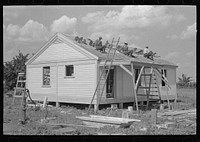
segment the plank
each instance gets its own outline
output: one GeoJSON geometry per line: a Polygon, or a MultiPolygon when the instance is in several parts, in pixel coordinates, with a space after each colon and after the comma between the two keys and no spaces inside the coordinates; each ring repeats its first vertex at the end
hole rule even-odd
{"type": "Polygon", "coordinates": [[[57,126],[67,127],[68,126],[72,126],[77,127],[75,126],[80,127],[86,127],[97,128],[93,126],[80,125],[72,124],[58,123],[47,123],[48,125],[57,126]]]}
{"type": "Polygon", "coordinates": [[[172,111],[163,113],[159,113],[159,115],[163,116],[164,115],[174,115],[172,116],[177,115],[178,115],[190,113],[194,113],[195,112],[196,114],[196,109],[191,109],[193,110],[188,110],[176,111],[172,111]]]}
{"type": "Polygon", "coordinates": [[[120,63],[120,67],[125,70],[128,74],[132,76],[132,73],[125,67],[121,64],[120,63]]]}

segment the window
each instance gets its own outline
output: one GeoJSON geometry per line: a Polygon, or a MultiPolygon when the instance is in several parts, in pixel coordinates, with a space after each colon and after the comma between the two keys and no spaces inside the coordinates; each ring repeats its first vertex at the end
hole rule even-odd
{"type": "Polygon", "coordinates": [[[50,85],[50,68],[48,65],[47,67],[43,67],[43,85],[50,85]]]}
{"type": "Polygon", "coordinates": [[[114,91],[113,93],[114,89],[114,69],[110,69],[110,71],[107,78],[106,85],[106,98],[114,98],[114,91]]]}
{"type": "Polygon", "coordinates": [[[74,76],[74,66],[72,65],[66,65],[65,68],[65,76],[74,76]]]}
{"type": "MultiPolygon", "coordinates": [[[[162,69],[161,72],[163,76],[162,75],[162,79],[164,79],[163,77],[164,75],[167,79],[167,74],[166,69],[162,69]]],[[[162,86],[165,86],[166,85],[164,81],[162,80],[162,86]]]]}
{"type": "MultiPolygon", "coordinates": [[[[135,83],[136,83],[139,76],[140,70],[141,69],[135,69],[135,83]]],[[[141,77],[138,83],[138,86],[141,86],[141,77]]]]}

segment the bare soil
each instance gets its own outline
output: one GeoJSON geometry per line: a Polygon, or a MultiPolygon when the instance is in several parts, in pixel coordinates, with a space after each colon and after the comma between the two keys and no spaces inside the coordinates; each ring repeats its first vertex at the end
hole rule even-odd
{"type": "MultiPolygon", "coordinates": [[[[64,135],[196,135],[196,116],[192,117],[186,115],[181,118],[177,117],[165,116],[157,118],[157,124],[162,126],[166,123],[173,123],[165,127],[156,127],[151,125],[150,118],[150,110],[144,111],[143,109],[138,116],[134,110],[132,114],[130,114],[130,118],[140,119],[142,122],[135,122],[128,128],[115,128],[110,126],[106,126],[102,128],[94,128],[75,126],[69,126],[69,128],[73,128],[75,130],[71,133],[67,133],[64,135]]],[[[57,128],[50,126],[45,123],[41,123],[41,121],[45,116],[45,111],[41,109],[36,110],[33,108],[27,108],[27,124],[21,124],[20,121],[22,118],[22,110],[20,100],[15,103],[15,105],[11,106],[12,98],[4,94],[3,129],[3,133],[6,135],[59,135],[54,130],[57,128]]],[[[83,125],[82,121],[76,118],[76,116],[81,116],[86,115],[87,108],[81,108],[71,105],[64,105],[59,108],[53,107],[48,107],[48,111],[47,118],[56,118],[53,120],[48,120],[52,123],[61,123],[79,125],[83,125]]],[[[196,90],[192,89],[179,89],[177,92],[178,96],[178,100],[176,105],[174,105],[174,110],[185,110],[189,109],[196,108],[196,90]]],[[[106,107],[99,110],[98,115],[110,116],[117,117],[122,117],[122,109],[118,109],[112,110],[106,107]]],[[[159,114],[161,112],[169,111],[166,107],[164,110],[158,110],[159,114]]],[[[158,108],[157,106],[153,105],[149,108],[158,108]]],[[[168,104],[165,101],[164,104],[168,104]]]]}

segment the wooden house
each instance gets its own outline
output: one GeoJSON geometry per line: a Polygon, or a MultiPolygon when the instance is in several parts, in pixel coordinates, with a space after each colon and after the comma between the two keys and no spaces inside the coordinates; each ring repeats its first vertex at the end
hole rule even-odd
{"type": "MultiPolygon", "coordinates": [[[[26,86],[30,91],[32,99],[43,101],[46,95],[48,97],[48,101],[57,102],[58,105],[61,102],[69,103],[90,104],[93,95],[97,85],[99,75],[101,72],[107,55],[106,53],[102,53],[96,50],[91,46],[83,44],[79,44],[70,37],[60,33],[58,33],[49,39],[47,43],[37,51],[35,55],[26,62],[26,86]]],[[[142,56],[139,56],[135,58],[127,56],[121,53],[117,52],[114,59],[103,93],[100,104],[108,104],[117,103],[122,104],[126,102],[135,102],[135,93],[145,94],[145,89],[134,91],[135,83],[139,86],[144,86],[145,81],[144,77],[136,82],[138,77],[140,74],[140,70],[143,66],[146,68],[146,72],[150,72],[150,67],[154,67],[165,75],[171,88],[169,90],[164,81],[155,74],[155,78],[158,91],[152,91],[151,94],[159,93],[160,100],[172,99],[176,99],[177,95],[176,90],[176,65],[163,59],[157,58],[153,61],[142,56]],[[133,71],[131,71],[131,66],[133,66],[133,71]],[[133,78],[135,81],[133,84],[133,78]]],[[[138,101],[145,101],[147,97],[138,95],[138,101]]],[[[100,95],[97,95],[92,103],[96,106],[100,95]]],[[[154,99],[158,98],[158,94],[149,98],[154,99]]]]}

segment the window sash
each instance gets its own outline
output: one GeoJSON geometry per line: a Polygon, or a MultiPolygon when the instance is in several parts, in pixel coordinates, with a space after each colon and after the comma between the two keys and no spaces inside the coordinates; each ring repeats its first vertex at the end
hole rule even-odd
{"type": "Polygon", "coordinates": [[[65,68],[65,76],[74,76],[74,65],[66,65],[65,68]]]}
{"type": "Polygon", "coordinates": [[[47,67],[43,67],[43,85],[50,85],[50,67],[49,66],[47,67]]]}

